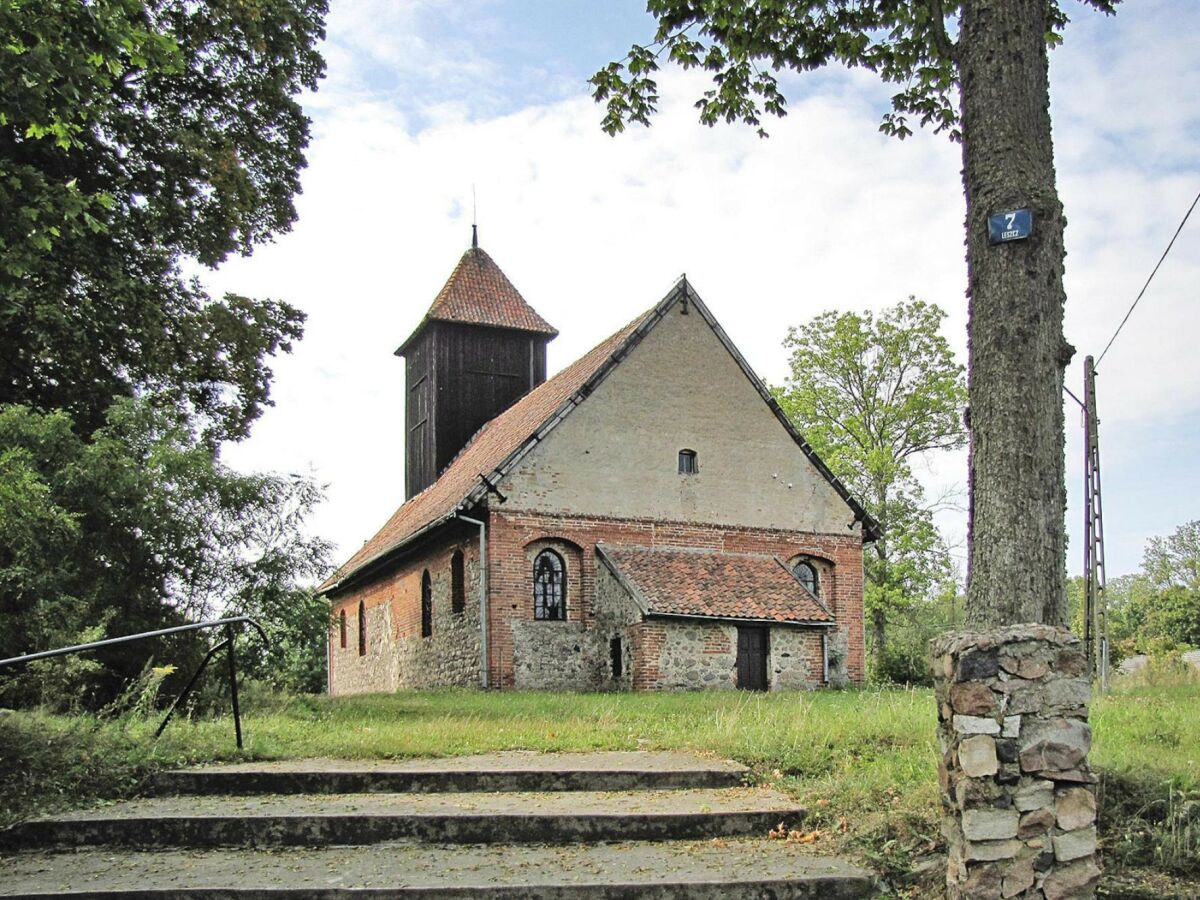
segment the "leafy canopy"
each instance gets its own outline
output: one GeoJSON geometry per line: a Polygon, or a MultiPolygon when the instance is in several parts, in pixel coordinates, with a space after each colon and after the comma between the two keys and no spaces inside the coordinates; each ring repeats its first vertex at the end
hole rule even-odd
{"type": "Polygon", "coordinates": [[[867,580],[865,603],[874,623],[875,651],[881,659],[888,620],[934,594],[952,577],[953,569],[946,547],[933,522],[933,510],[912,470],[913,461],[925,453],[964,446],[966,436],[961,414],[967,400],[963,372],[939,329],[946,314],[936,306],[911,298],[880,313],[823,313],[802,326],[790,328],[783,345],[790,350],[790,377],[774,392],[785,412],[830,468],[863,502],[885,532],[865,559],[867,580]]]}
{"type": "MultiPolygon", "coordinates": [[[[44,414],[19,405],[0,409],[0,616],[9,625],[0,636],[0,658],[77,642],[83,625],[114,623],[112,634],[128,634],[215,615],[248,612],[269,615],[274,629],[288,632],[289,617],[306,608],[303,597],[290,612],[282,600],[295,597],[297,579],[315,581],[329,572],[329,544],[307,534],[303,522],[322,494],[311,481],[297,476],[242,474],[227,467],[173,416],[139,400],[114,403],[103,426],[84,440],[63,411],[44,414]]],[[[134,644],[105,658],[116,675],[135,676],[147,654],[164,652],[165,645],[134,644]]]]}
{"type": "MultiPolygon", "coordinates": [[[[594,99],[607,105],[602,127],[611,134],[623,131],[628,123],[648,125],[660,99],[655,76],[662,60],[711,73],[713,86],[696,102],[702,124],[739,121],[755,127],[764,138],[763,115],[785,116],[787,103],[779,84],[780,72],[813,70],[832,63],[875,71],[885,83],[903,86],[892,98],[892,110],[884,115],[880,130],[901,139],[912,133],[909,119],[959,138],[954,34],[962,0],[647,0],[647,10],[658,22],[650,41],[632,46],[626,59],[608,64],[591,78],[594,99]]],[[[1046,42],[1057,45],[1067,17],[1056,2],[1050,2],[1046,42]]],[[[1082,0],[1109,14],[1120,0],[1082,0]]]]}
{"type": "Polygon", "coordinates": [[[296,96],[317,86],[324,64],[314,45],[322,38],[326,0],[93,0],[9,0],[0,9],[0,209],[0,402],[66,409],[88,430],[101,427],[110,398],[150,390],[201,418],[214,439],[241,438],[268,399],[270,373],[262,360],[300,337],[303,315],[288,304],[229,296],[215,302],[180,270],[183,258],[214,266],[233,252],[243,253],[291,225],[309,128],[296,96]]]}

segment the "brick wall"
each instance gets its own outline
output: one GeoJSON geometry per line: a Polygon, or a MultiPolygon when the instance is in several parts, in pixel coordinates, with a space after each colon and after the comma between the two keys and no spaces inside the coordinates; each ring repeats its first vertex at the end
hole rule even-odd
{"type": "MultiPolygon", "coordinates": [[[[567,621],[595,625],[604,612],[596,608],[597,582],[607,570],[596,558],[595,545],[599,542],[645,546],[702,547],[732,552],[773,554],[787,560],[803,555],[822,563],[822,597],[839,622],[830,647],[843,648],[839,679],[858,684],[865,679],[862,546],[858,531],[836,535],[686,523],[558,515],[496,508],[489,515],[489,554],[491,650],[489,668],[492,684],[507,687],[517,684],[516,671],[531,671],[517,656],[536,646],[527,627],[534,625],[552,630],[557,623],[533,623],[532,560],[539,547],[552,546],[564,556],[568,569],[567,621]]],[[[618,629],[627,640],[633,663],[630,680],[636,690],[678,682],[677,675],[665,670],[662,655],[671,642],[669,627],[658,621],[626,626],[622,621],[596,628],[590,651],[601,657],[588,665],[581,657],[579,671],[597,672],[593,687],[609,687],[603,676],[608,669],[607,642],[618,629]]],[[[805,639],[796,638],[796,629],[771,629],[784,635],[778,640],[795,651],[796,657],[780,657],[781,681],[788,686],[811,686],[821,683],[822,665],[819,632],[808,631],[805,639]]],[[[724,626],[716,625],[703,633],[697,652],[717,650],[724,626]]],[[[564,654],[567,629],[562,629],[563,643],[553,651],[564,654]]],[[[728,653],[736,654],[736,632],[728,653]]],[[[570,637],[571,652],[578,641],[570,637]]],[[[579,652],[587,655],[586,643],[579,652]]]]}

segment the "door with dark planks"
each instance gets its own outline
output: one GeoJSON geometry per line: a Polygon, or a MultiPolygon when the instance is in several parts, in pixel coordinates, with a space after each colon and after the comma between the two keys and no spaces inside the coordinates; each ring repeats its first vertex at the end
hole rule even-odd
{"type": "Polygon", "coordinates": [[[763,691],[768,690],[768,629],[764,627],[738,626],[737,663],[737,684],[740,689],[763,691]]]}

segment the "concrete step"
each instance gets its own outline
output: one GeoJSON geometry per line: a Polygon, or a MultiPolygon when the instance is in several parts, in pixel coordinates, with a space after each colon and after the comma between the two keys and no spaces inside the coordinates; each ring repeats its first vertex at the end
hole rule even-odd
{"type": "Polygon", "coordinates": [[[396,794],[382,793],[352,794],[159,797],[130,801],[26,821],[0,837],[0,846],[32,848],[108,845],[139,847],[273,846],[371,844],[404,839],[448,843],[534,842],[563,843],[580,841],[657,840],[763,835],[780,822],[799,827],[806,813],[785,795],[766,787],[653,791],[396,794]]]}
{"type": "Polygon", "coordinates": [[[140,851],[89,850],[58,854],[31,852],[0,857],[0,896],[172,900],[248,900],[252,898],[286,898],[290,900],[347,900],[351,898],[484,898],[498,900],[621,900],[632,898],[715,900],[733,898],[848,900],[873,896],[871,873],[836,858],[807,855],[798,847],[764,839],[573,845],[441,845],[402,843],[357,847],[276,850],[140,851]]]}
{"type": "Polygon", "coordinates": [[[733,787],[741,784],[749,771],[737,763],[678,752],[625,752],[547,753],[512,751],[482,755],[440,759],[386,760],[345,760],[317,759],[246,763],[190,768],[159,773],[151,785],[156,794],[356,793],[369,792],[582,791],[733,787]]]}

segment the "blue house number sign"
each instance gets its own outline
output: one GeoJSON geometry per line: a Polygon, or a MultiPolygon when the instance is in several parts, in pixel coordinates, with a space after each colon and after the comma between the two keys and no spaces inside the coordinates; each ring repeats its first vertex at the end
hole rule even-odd
{"type": "Polygon", "coordinates": [[[988,225],[990,243],[995,244],[1027,239],[1032,234],[1032,213],[1030,209],[1024,208],[999,213],[989,216],[988,225]]]}

